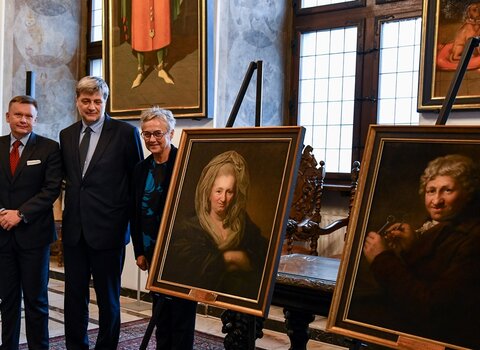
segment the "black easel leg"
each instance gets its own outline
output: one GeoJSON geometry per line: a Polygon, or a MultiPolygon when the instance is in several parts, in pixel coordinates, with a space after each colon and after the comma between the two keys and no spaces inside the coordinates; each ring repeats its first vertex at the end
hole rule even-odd
{"type": "Polygon", "coordinates": [[[161,312],[163,306],[164,300],[164,298],[159,298],[159,299],[154,309],[143,338],[139,350],[146,350],[152,334],[155,327],[155,320],[159,318],[158,317],[161,312]]]}
{"type": "Polygon", "coordinates": [[[354,340],[353,339],[352,344],[349,349],[352,350],[361,350],[363,345],[360,341],[356,340],[354,340]]]}
{"type": "Polygon", "coordinates": [[[248,350],[255,350],[256,330],[256,323],[255,316],[249,315],[248,318],[248,350]]]}

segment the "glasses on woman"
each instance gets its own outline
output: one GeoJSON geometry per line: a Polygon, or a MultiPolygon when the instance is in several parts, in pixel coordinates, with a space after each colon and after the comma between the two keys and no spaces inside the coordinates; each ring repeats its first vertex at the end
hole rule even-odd
{"type": "Polygon", "coordinates": [[[164,132],[160,130],[158,130],[151,132],[147,131],[143,131],[142,130],[141,135],[145,140],[148,140],[152,137],[150,136],[154,136],[155,139],[160,140],[162,139],[165,134],[167,134],[167,132],[164,132]]]}

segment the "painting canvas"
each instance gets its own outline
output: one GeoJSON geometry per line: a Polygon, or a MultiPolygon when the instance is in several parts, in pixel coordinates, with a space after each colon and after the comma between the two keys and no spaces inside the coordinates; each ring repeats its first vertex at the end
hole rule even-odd
{"type": "Polygon", "coordinates": [[[265,316],[268,312],[287,220],[303,139],[304,127],[259,127],[255,128],[185,129],[182,134],[177,159],[157,242],[147,284],[149,290],[176,296],[258,316],[265,316]]]}
{"type": "Polygon", "coordinates": [[[480,281],[480,184],[477,158],[480,151],[480,127],[431,126],[371,126],[352,214],[327,326],[329,331],[370,343],[375,343],[397,349],[454,349],[477,348],[480,343],[478,324],[480,281]]]}
{"type": "MultiPolygon", "coordinates": [[[[418,111],[439,110],[450,87],[468,38],[480,36],[480,2],[470,0],[466,1],[448,0],[424,0],[423,13],[423,23],[421,53],[418,111]]],[[[471,109],[480,107],[480,51],[476,47],[470,60],[462,83],[457,94],[457,98],[452,109],[471,109]]]]}
{"type": "Polygon", "coordinates": [[[172,110],[176,117],[206,117],[206,15],[205,2],[198,0],[160,0],[156,1],[130,0],[104,0],[104,38],[103,43],[104,55],[104,76],[111,89],[107,108],[109,113],[114,117],[127,119],[138,118],[141,110],[155,105],[172,110]]]}

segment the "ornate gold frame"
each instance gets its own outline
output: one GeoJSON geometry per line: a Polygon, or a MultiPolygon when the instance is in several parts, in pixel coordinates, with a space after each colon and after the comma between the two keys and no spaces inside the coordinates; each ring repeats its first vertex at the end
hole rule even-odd
{"type": "MultiPolygon", "coordinates": [[[[382,294],[371,275],[363,251],[364,242],[368,232],[377,231],[385,225],[388,217],[396,217],[395,222],[402,220],[419,227],[425,218],[425,201],[418,195],[419,179],[429,161],[439,156],[450,154],[464,154],[476,160],[480,151],[480,127],[436,126],[371,126],[369,133],[359,178],[359,182],[348,229],[345,245],[327,324],[327,330],[366,342],[375,343],[395,349],[428,349],[443,350],[447,347],[453,349],[466,349],[462,345],[463,337],[459,335],[457,344],[448,344],[441,341],[442,333],[435,340],[423,334],[408,332],[409,324],[394,314],[388,313],[384,304],[379,301],[382,294]]],[[[452,327],[450,336],[456,331],[452,327]]]]}
{"type": "MultiPolygon", "coordinates": [[[[265,316],[268,312],[274,285],[292,195],[303,143],[304,127],[258,127],[253,128],[197,129],[185,129],[182,134],[176,163],[169,191],[147,284],[147,289],[257,316],[265,316]],[[203,287],[193,280],[197,275],[178,281],[176,271],[192,269],[192,261],[184,261],[181,266],[171,263],[172,248],[176,233],[188,217],[195,217],[195,189],[202,170],[211,159],[217,155],[234,149],[244,157],[249,169],[250,183],[246,206],[248,215],[259,228],[268,243],[268,249],[261,268],[256,270],[258,276],[262,276],[254,293],[247,295],[239,289],[233,288],[234,292],[226,292],[209,285],[203,287]]],[[[195,251],[203,248],[195,246],[195,251]]],[[[210,253],[204,249],[206,255],[210,253]]],[[[255,250],[260,247],[251,247],[255,250]]]]}
{"type": "MultiPolygon", "coordinates": [[[[461,49],[461,43],[467,40],[469,36],[476,36],[480,34],[471,35],[469,25],[464,19],[466,9],[470,2],[447,0],[424,0],[423,5],[421,54],[418,105],[418,111],[433,111],[440,110],[454,76],[458,61],[457,57],[461,49]],[[452,6],[446,6],[449,2],[452,6]]],[[[456,100],[452,108],[457,110],[476,109],[480,107],[480,54],[476,51],[470,60],[468,69],[458,92],[456,100]]]]}

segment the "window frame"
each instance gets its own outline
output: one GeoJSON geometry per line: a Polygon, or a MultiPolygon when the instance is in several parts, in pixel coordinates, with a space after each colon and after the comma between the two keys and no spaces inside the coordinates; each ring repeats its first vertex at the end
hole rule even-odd
{"type": "MultiPolygon", "coordinates": [[[[380,30],[382,21],[404,19],[422,16],[423,0],[398,0],[394,2],[381,3],[377,0],[362,0],[302,9],[298,8],[300,0],[295,0],[293,4],[292,33],[292,49],[289,112],[286,123],[290,125],[298,125],[298,105],[300,57],[300,38],[302,34],[311,31],[337,28],[355,25],[357,26],[357,60],[355,86],[354,120],[352,146],[352,161],[361,160],[367,137],[369,126],[376,123],[377,117],[377,103],[379,75],[380,43],[380,30]]],[[[327,185],[341,188],[349,185],[350,179],[350,173],[327,172],[326,179],[327,185]]]]}
{"type": "Polygon", "coordinates": [[[304,15],[306,16],[314,14],[321,13],[344,10],[352,8],[361,7],[365,6],[367,0],[356,0],[352,1],[320,6],[314,7],[301,8],[299,5],[302,0],[294,0],[293,3],[294,12],[294,16],[300,16],[304,15]]]}
{"type": "MultiPolygon", "coordinates": [[[[102,40],[94,42],[91,41],[92,24],[92,20],[93,0],[88,0],[87,5],[87,19],[86,40],[86,53],[85,70],[87,75],[90,75],[90,61],[94,59],[103,59],[103,51],[102,40]]],[[[102,3],[102,12],[105,7],[104,1],[102,3]]]]}

